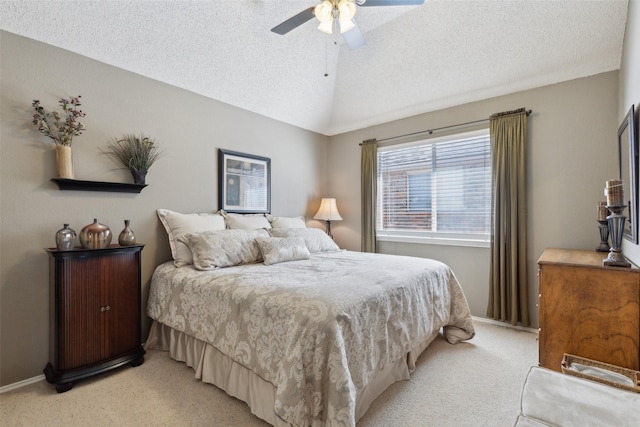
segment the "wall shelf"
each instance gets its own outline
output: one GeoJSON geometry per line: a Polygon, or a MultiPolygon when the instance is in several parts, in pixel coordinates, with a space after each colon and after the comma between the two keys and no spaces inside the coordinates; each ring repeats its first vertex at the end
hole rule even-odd
{"type": "Polygon", "coordinates": [[[57,184],[60,190],[85,191],[117,192],[126,193],[140,193],[146,184],[121,183],[113,182],[90,181],[54,178],[50,180],[57,184]]]}

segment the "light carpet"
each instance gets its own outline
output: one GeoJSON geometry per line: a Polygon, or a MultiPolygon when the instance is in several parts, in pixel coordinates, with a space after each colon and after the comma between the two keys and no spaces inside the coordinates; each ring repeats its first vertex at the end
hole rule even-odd
{"type": "MultiPolygon", "coordinates": [[[[397,427],[422,426],[491,427],[512,426],[518,413],[520,392],[529,368],[537,364],[538,356],[537,334],[483,322],[475,322],[477,334],[471,341],[450,345],[440,336],[421,354],[410,380],[395,383],[373,402],[369,410],[359,422],[357,427],[392,426],[397,427]]],[[[246,404],[228,395],[216,387],[196,380],[192,369],[169,358],[168,353],[160,351],[148,351],[143,365],[135,368],[127,367],[76,383],[69,392],[59,394],[45,380],[0,395],[0,423],[4,426],[264,426],[268,424],[253,416],[246,404]]]]}

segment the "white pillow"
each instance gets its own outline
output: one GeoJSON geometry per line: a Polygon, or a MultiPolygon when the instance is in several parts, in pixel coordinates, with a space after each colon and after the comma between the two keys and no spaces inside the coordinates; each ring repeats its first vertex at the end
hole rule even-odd
{"type": "Polygon", "coordinates": [[[201,213],[199,214],[184,214],[165,209],[157,209],[157,214],[167,233],[174,263],[178,268],[193,263],[193,258],[191,252],[187,246],[177,239],[189,233],[216,230],[225,230],[225,225],[224,218],[218,214],[201,213]]]}
{"type": "Polygon", "coordinates": [[[273,237],[257,237],[256,241],[260,249],[265,265],[270,265],[282,262],[309,259],[310,253],[303,239],[299,237],[279,238],[273,237]]]}
{"type": "Polygon", "coordinates": [[[267,219],[268,219],[272,228],[306,228],[306,223],[303,216],[295,217],[279,217],[267,215],[267,219]]]}
{"type": "Polygon", "coordinates": [[[271,225],[264,214],[240,214],[224,213],[224,217],[227,229],[244,229],[248,230],[257,229],[271,228],[271,225]]]}
{"type": "Polygon", "coordinates": [[[188,246],[193,255],[193,264],[199,270],[209,270],[237,265],[254,263],[262,261],[261,251],[256,242],[256,238],[261,237],[268,237],[267,231],[263,229],[256,230],[223,230],[209,231],[198,233],[191,233],[179,238],[179,240],[188,246]]]}
{"type": "Polygon", "coordinates": [[[340,249],[336,243],[322,230],[315,228],[297,228],[281,229],[273,228],[268,230],[269,234],[274,237],[301,237],[304,241],[310,253],[329,252],[339,251],[340,249]]]}

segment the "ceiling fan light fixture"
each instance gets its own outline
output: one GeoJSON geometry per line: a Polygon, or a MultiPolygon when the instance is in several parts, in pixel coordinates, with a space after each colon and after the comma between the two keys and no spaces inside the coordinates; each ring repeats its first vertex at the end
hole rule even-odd
{"type": "Polygon", "coordinates": [[[333,5],[329,0],[324,0],[323,2],[317,5],[314,9],[314,13],[316,18],[321,22],[325,22],[333,19],[333,5]]]}
{"type": "Polygon", "coordinates": [[[352,19],[355,15],[356,11],[356,6],[352,1],[348,0],[340,0],[337,5],[337,7],[339,14],[339,20],[341,31],[339,32],[344,33],[352,29],[355,25],[352,19]]]}
{"type": "Polygon", "coordinates": [[[321,21],[317,28],[321,31],[328,34],[332,34],[333,20],[329,20],[327,21],[321,21]]]}
{"type": "Polygon", "coordinates": [[[339,12],[341,19],[351,19],[355,16],[356,12],[356,7],[352,0],[340,0],[337,4],[337,8],[339,12]]]}
{"type": "Polygon", "coordinates": [[[328,34],[332,34],[333,20],[333,10],[334,6],[330,1],[326,0],[321,3],[315,7],[314,12],[315,16],[320,22],[318,29],[319,30],[328,34]]]}

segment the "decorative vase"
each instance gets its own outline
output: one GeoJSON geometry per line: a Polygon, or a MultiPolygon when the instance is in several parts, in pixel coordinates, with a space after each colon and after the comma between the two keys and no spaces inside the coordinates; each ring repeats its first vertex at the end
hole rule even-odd
{"type": "Polygon", "coordinates": [[[136,184],[145,184],[147,171],[145,170],[131,170],[131,173],[133,177],[135,185],[136,184]]]}
{"type": "Polygon", "coordinates": [[[76,232],[69,228],[69,224],[64,224],[63,228],[57,231],[55,236],[56,246],[59,251],[68,251],[73,249],[75,244],[76,232]]]}
{"type": "Polygon", "coordinates": [[[100,224],[96,218],[93,223],[86,226],[80,231],[80,242],[84,249],[100,249],[109,247],[112,239],[112,234],[110,228],[104,224],[100,224]]]}
{"type": "Polygon", "coordinates": [[[58,178],[65,179],[74,179],[72,151],[70,146],[56,145],[55,149],[56,155],[56,164],[57,174],[58,178]]]}
{"type": "Polygon", "coordinates": [[[136,239],[134,234],[130,227],[130,220],[126,219],[128,220],[124,220],[125,228],[120,232],[119,236],[118,241],[121,246],[126,246],[135,245],[136,239]]]}

